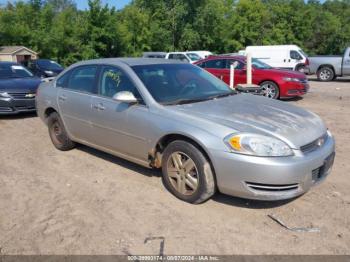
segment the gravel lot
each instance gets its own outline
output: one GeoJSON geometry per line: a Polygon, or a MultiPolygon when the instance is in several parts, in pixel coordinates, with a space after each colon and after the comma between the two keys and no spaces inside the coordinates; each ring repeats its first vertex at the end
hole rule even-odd
{"type": "Polygon", "coordinates": [[[34,115],[0,117],[0,254],[160,254],[160,242],[164,240],[164,253],[169,254],[350,254],[350,79],[344,79],[329,83],[311,82],[311,92],[302,99],[295,99],[287,102],[312,110],[323,118],[337,139],[337,156],[332,174],[326,181],[303,196],[291,201],[269,203],[244,200],[219,194],[204,204],[195,206],[181,202],[168,193],[162,184],[161,177],[158,171],[149,170],[101,152],[82,146],[69,152],[61,152],[56,150],[51,143],[45,125],[34,115]],[[292,227],[319,227],[321,232],[300,233],[287,230],[269,218],[268,214],[273,214],[292,227]],[[157,239],[148,241],[152,236],[157,239]]]}

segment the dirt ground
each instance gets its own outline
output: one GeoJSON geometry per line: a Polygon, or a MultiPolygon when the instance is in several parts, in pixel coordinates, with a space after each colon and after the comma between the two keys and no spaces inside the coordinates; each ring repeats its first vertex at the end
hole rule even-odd
{"type": "Polygon", "coordinates": [[[296,99],[286,102],[312,110],[323,118],[336,138],[337,144],[337,155],[333,171],[326,181],[301,197],[290,201],[269,203],[245,200],[218,194],[211,200],[201,205],[191,205],[180,201],[171,195],[163,186],[159,172],[146,169],[104,153],[82,146],[69,152],[60,152],[55,149],[50,141],[46,127],[35,115],[29,115],[0,118],[0,254],[160,254],[160,242],[164,241],[164,254],[350,254],[350,83],[350,78],[330,83],[311,82],[311,91],[302,99],[296,99]],[[272,213],[291,227],[318,227],[321,232],[292,232],[282,227],[267,216],[272,213]]]}

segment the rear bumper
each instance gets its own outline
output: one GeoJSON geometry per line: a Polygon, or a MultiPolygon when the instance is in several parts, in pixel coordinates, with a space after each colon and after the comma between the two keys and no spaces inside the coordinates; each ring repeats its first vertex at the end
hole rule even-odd
{"type": "Polygon", "coordinates": [[[25,99],[2,98],[1,98],[0,99],[0,115],[10,115],[22,113],[27,112],[34,112],[36,111],[35,104],[35,98],[25,99]]]}
{"type": "Polygon", "coordinates": [[[329,137],[323,146],[313,152],[303,154],[299,151],[295,156],[289,157],[257,157],[217,151],[213,152],[212,160],[216,175],[218,188],[220,192],[230,195],[249,199],[266,200],[280,200],[293,198],[303,194],[312,187],[322,182],[329,174],[333,165],[335,145],[333,137],[329,137]]]}

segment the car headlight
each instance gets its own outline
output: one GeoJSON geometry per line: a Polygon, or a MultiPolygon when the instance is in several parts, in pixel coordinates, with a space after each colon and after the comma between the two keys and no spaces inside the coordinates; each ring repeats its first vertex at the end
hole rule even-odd
{"type": "Polygon", "coordinates": [[[256,156],[273,157],[289,156],[293,155],[293,151],[287,144],[280,140],[272,137],[262,135],[254,134],[250,134],[233,134],[229,136],[224,139],[225,142],[231,150],[232,152],[236,153],[256,156]]]}
{"type": "Polygon", "coordinates": [[[0,92],[0,97],[5,98],[11,98],[11,96],[6,92],[0,92]]]}
{"type": "Polygon", "coordinates": [[[302,79],[289,77],[284,77],[283,80],[287,82],[302,82],[302,79]]]}
{"type": "Polygon", "coordinates": [[[51,75],[55,73],[52,71],[44,71],[45,73],[51,75]]]}

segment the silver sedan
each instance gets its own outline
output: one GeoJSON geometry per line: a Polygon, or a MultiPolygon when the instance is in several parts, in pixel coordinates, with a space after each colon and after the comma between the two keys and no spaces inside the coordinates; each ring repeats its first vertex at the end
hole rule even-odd
{"type": "Polygon", "coordinates": [[[36,101],[38,114],[47,125],[52,142],[57,149],[65,151],[73,149],[78,142],[150,168],[162,168],[164,183],[170,192],[180,199],[192,203],[200,203],[208,199],[217,191],[230,195],[252,199],[275,200],[292,198],[303,194],[313,186],[324,180],[330,172],[335,156],[335,140],[321,119],[313,113],[286,103],[248,94],[238,94],[221,81],[197,66],[163,59],[142,59],[121,58],[93,60],[78,63],[69,67],[52,82],[40,84],[36,101]]]}

